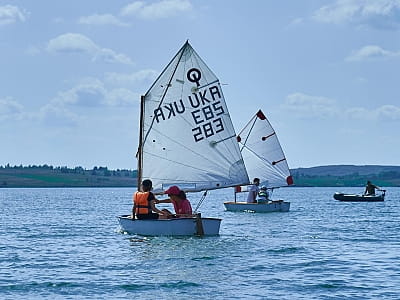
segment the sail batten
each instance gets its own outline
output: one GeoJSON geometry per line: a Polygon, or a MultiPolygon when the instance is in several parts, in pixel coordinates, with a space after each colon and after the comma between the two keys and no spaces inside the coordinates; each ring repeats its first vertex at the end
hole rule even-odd
{"type": "Polygon", "coordinates": [[[187,41],[152,85],[144,97],[144,118],[142,132],[142,179],[152,179],[154,191],[159,192],[169,185],[193,185],[188,187],[182,186],[183,190],[196,191],[221,188],[248,183],[249,179],[237,141],[235,132],[222,91],[219,80],[190,45],[187,41]]]}

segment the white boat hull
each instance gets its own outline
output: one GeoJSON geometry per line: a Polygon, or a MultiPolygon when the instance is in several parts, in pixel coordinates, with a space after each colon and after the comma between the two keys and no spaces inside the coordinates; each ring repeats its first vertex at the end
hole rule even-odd
{"type": "Polygon", "coordinates": [[[220,227],[221,219],[215,218],[200,218],[203,232],[199,231],[198,221],[196,217],[190,218],[176,218],[170,219],[148,220],[132,220],[130,216],[119,216],[118,218],[121,230],[130,234],[135,234],[149,236],[181,236],[204,235],[218,235],[220,227]]]}
{"type": "Polygon", "coordinates": [[[267,203],[258,203],[236,202],[225,202],[224,205],[226,210],[229,211],[237,211],[235,212],[244,211],[248,211],[264,213],[269,212],[288,212],[290,208],[290,202],[285,202],[281,200],[277,201],[270,201],[267,203]]]}

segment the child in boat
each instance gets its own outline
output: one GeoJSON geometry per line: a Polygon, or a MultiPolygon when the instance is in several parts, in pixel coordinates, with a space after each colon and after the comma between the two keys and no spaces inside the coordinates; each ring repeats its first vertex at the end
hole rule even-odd
{"type": "Polygon", "coordinates": [[[257,196],[257,203],[267,203],[269,199],[269,192],[268,194],[267,188],[266,186],[262,186],[260,189],[260,190],[257,196]]]}
{"type": "Polygon", "coordinates": [[[189,201],[186,197],[186,195],[184,191],[180,190],[178,186],[171,186],[163,193],[168,195],[170,199],[160,200],[155,200],[156,203],[172,203],[174,207],[175,213],[176,214],[172,214],[169,210],[165,209],[163,209],[163,213],[167,218],[178,217],[189,217],[193,216],[192,213],[192,209],[191,205],[189,201]]]}
{"type": "Polygon", "coordinates": [[[152,188],[152,181],[148,179],[142,181],[141,187],[141,191],[134,192],[133,201],[134,203],[132,211],[132,218],[143,219],[158,219],[160,215],[163,215],[164,213],[155,207],[155,203],[156,199],[153,193],[151,192],[152,188]]]}

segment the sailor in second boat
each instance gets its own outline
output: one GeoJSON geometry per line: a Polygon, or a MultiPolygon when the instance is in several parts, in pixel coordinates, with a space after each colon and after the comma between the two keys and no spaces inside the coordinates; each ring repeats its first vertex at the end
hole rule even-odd
{"type": "Polygon", "coordinates": [[[164,215],[164,212],[158,210],[155,206],[156,199],[153,193],[151,192],[152,188],[152,181],[148,179],[142,181],[141,187],[141,191],[135,192],[133,199],[134,204],[132,211],[132,219],[135,219],[135,215],[137,219],[159,219],[160,215],[164,215]]]}
{"type": "Polygon", "coordinates": [[[247,203],[257,203],[257,201],[256,199],[259,192],[259,187],[258,187],[260,183],[260,179],[258,178],[254,178],[253,180],[253,184],[249,186],[248,192],[249,191],[247,199],[247,203]]]}
{"type": "Polygon", "coordinates": [[[262,204],[268,203],[269,199],[269,194],[266,186],[261,186],[260,190],[257,197],[257,203],[262,204]]]}

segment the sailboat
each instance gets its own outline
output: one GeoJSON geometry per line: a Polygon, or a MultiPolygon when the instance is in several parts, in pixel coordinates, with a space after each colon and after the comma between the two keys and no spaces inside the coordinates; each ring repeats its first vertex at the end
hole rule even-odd
{"type": "MultiPolygon", "coordinates": [[[[249,178],[247,174],[235,132],[221,88],[219,80],[187,41],[169,63],[152,85],[145,95],[141,97],[140,112],[139,140],[137,156],[138,160],[138,188],[143,179],[150,179],[153,183],[153,194],[161,193],[171,186],[176,185],[185,192],[197,192],[236,186],[249,183],[249,178]]],[[[219,234],[221,219],[217,218],[205,218],[198,214],[194,217],[150,220],[141,220],[133,219],[129,216],[119,216],[118,220],[122,230],[129,233],[143,235],[215,235],[219,234]]]]}
{"type": "MultiPolygon", "coordinates": [[[[271,195],[273,190],[280,187],[289,186],[293,184],[293,179],[290,173],[287,161],[275,131],[263,112],[260,109],[250,120],[237,136],[237,140],[240,145],[242,155],[248,174],[251,179],[256,178],[261,178],[260,186],[265,186],[271,195]]],[[[237,194],[242,193],[246,196],[248,192],[245,187],[239,186],[235,190],[235,202],[224,202],[225,209],[229,211],[275,212],[279,211],[286,212],[290,210],[290,203],[282,200],[272,200],[268,199],[259,203],[250,203],[237,201],[237,194]]]]}

